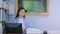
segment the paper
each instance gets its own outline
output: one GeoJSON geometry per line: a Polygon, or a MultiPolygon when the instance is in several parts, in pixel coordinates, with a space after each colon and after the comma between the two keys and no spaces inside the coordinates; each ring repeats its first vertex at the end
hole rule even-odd
{"type": "Polygon", "coordinates": [[[42,34],[44,32],[40,30],[41,29],[33,28],[27,28],[27,34],[42,34]]]}

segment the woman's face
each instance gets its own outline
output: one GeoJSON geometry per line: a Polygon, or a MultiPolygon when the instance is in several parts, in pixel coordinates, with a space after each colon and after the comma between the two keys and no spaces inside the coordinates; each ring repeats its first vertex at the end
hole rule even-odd
{"type": "Polygon", "coordinates": [[[22,18],[25,14],[25,10],[23,9],[19,11],[19,16],[22,16],[22,18]]]}

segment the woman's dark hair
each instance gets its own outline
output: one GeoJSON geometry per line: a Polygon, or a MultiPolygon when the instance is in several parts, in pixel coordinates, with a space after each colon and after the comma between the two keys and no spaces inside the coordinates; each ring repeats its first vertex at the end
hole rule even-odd
{"type": "MultiPolygon", "coordinates": [[[[19,7],[17,13],[16,17],[15,18],[19,17],[19,12],[23,9],[24,9],[26,13],[28,11],[26,10],[22,7],[19,7]]],[[[23,17],[25,18],[25,14],[23,17]]]]}

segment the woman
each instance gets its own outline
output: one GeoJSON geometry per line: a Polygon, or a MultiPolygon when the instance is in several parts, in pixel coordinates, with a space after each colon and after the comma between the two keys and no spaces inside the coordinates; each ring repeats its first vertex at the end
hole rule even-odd
{"type": "Polygon", "coordinates": [[[22,23],[23,33],[24,34],[24,30],[27,28],[31,27],[28,21],[25,16],[25,12],[28,12],[22,7],[20,7],[17,12],[17,14],[14,20],[15,20],[14,23],[22,23]]]}

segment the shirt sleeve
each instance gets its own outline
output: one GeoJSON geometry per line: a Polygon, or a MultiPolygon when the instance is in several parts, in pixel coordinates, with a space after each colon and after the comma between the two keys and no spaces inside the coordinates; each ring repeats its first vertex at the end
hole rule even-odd
{"type": "Polygon", "coordinates": [[[25,20],[25,27],[28,28],[32,28],[32,24],[29,20],[25,20]]]}

